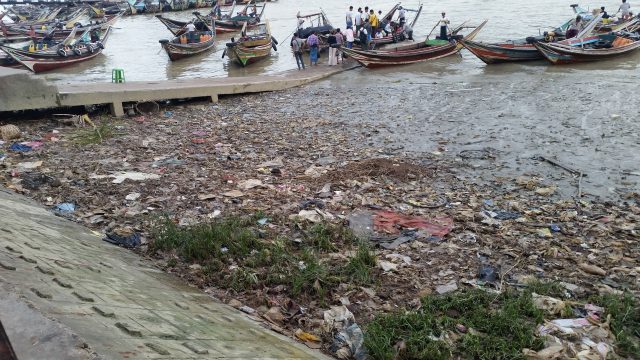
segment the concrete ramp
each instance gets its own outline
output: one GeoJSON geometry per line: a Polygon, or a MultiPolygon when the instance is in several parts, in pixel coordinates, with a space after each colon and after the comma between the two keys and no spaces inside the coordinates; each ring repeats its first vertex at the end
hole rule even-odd
{"type": "Polygon", "coordinates": [[[268,330],[242,313],[215,301],[206,294],[159,270],[132,252],[103,242],[99,235],[75,223],[59,218],[24,197],[0,189],[0,319],[19,359],[214,359],[325,359],[323,355],[268,330]]]}
{"type": "Polygon", "coordinates": [[[58,97],[58,90],[56,86],[49,83],[42,78],[38,78],[26,70],[21,70],[3,67],[0,67],[0,111],[12,111],[45,108],[52,108],[58,106],[57,95],[58,97]]]}

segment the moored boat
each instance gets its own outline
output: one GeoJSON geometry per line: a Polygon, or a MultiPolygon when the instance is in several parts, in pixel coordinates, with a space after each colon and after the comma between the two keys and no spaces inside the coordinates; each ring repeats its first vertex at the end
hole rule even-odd
{"type": "Polygon", "coordinates": [[[215,32],[208,27],[203,31],[195,31],[190,35],[184,31],[180,32],[171,40],[160,40],[160,43],[169,56],[170,60],[175,61],[184,58],[200,54],[210,50],[215,46],[215,32]]]}
{"type": "Polygon", "coordinates": [[[369,68],[374,68],[398,65],[403,65],[421,62],[438,59],[458,53],[463,48],[459,41],[464,36],[458,34],[465,28],[474,28],[465,38],[474,39],[487,22],[486,20],[477,26],[471,27],[464,24],[456,28],[452,31],[450,40],[427,40],[408,45],[401,46],[388,50],[362,50],[342,48],[343,52],[357,61],[362,65],[369,68]]]}
{"type": "Polygon", "coordinates": [[[43,72],[69,66],[92,59],[101,54],[105,44],[110,34],[112,28],[110,26],[97,41],[84,42],[76,45],[70,49],[60,49],[55,53],[24,53],[23,51],[0,45],[0,49],[4,51],[10,56],[35,73],[43,72]]]}
{"type": "Polygon", "coordinates": [[[230,42],[226,44],[226,48],[223,56],[227,55],[231,61],[236,63],[244,67],[263,59],[269,57],[271,53],[271,49],[277,50],[275,39],[271,35],[270,25],[268,22],[260,24],[256,27],[248,30],[246,26],[242,29],[242,37],[235,41],[230,42]]]}
{"type": "Polygon", "coordinates": [[[625,55],[640,49],[640,37],[636,35],[611,33],[611,34],[598,35],[598,40],[586,45],[578,46],[572,46],[567,44],[557,43],[544,43],[538,42],[533,44],[550,63],[558,65],[585,62],[601,61],[620,56],[625,55]]]}

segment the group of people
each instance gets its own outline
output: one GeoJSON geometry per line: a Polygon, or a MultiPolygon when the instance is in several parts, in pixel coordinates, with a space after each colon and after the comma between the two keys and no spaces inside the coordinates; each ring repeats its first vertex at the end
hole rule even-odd
{"type": "MultiPolygon", "coordinates": [[[[292,50],[299,70],[304,70],[305,66],[303,57],[303,53],[306,46],[309,50],[310,65],[318,65],[320,49],[320,39],[317,32],[314,31],[306,40],[302,39],[296,31],[291,41],[292,50]]],[[[332,29],[327,37],[327,42],[329,51],[328,60],[328,65],[333,66],[340,64],[342,61],[342,55],[340,48],[344,46],[352,48],[354,40],[354,34],[352,29],[348,29],[344,32],[339,29],[332,29]]]]}
{"type": "Polygon", "coordinates": [[[355,13],[351,5],[346,13],[345,19],[347,31],[351,30],[358,39],[363,50],[368,50],[373,39],[378,39],[392,35],[396,32],[400,31],[406,33],[411,38],[413,31],[406,20],[407,10],[400,6],[398,8],[398,16],[395,22],[390,19],[385,19],[380,9],[377,13],[374,9],[367,6],[364,9],[359,7],[355,13]]]}
{"type": "MultiPolygon", "coordinates": [[[[604,6],[599,9],[594,10],[594,15],[602,15],[602,19],[606,22],[610,22],[612,18],[619,14],[621,20],[626,21],[632,18],[633,14],[631,11],[631,7],[630,3],[626,0],[622,0],[622,3],[619,8],[617,12],[613,16],[609,14],[604,6]]],[[[584,29],[586,25],[586,21],[581,15],[577,15],[575,19],[571,21],[565,35],[567,39],[572,38],[576,36],[584,29]]]]}

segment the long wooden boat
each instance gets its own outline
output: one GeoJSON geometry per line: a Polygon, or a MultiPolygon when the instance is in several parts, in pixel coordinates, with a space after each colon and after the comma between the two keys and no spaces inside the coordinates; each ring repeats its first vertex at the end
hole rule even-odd
{"type": "Polygon", "coordinates": [[[29,53],[26,55],[15,49],[0,45],[0,49],[4,51],[10,56],[35,73],[43,72],[69,66],[92,59],[101,54],[103,49],[112,29],[110,26],[102,36],[99,41],[77,45],[71,50],[61,49],[56,53],[29,53]]]}
{"type": "Polygon", "coordinates": [[[589,45],[577,47],[559,43],[534,43],[534,45],[543,55],[550,62],[557,65],[606,60],[612,58],[628,54],[640,49],[640,41],[637,37],[629,38],[612,34],[599,35],[599,41],[593,43],[589,45]]]}
{"type": "Polygon", "coordinates": [[[195,31],[193,35],[193,39],[189,40],[185,32],[180,33],[170,40],[160,40],[162,47],[167,53],[171,61],[175,61],[184,58],[200,54],[210,50],[215,46],[215,32],[208,28],[204,31],[195,31]]]}
{"type": "MultiPolygon", "coordinates": [[[[228,28],[224,26],[219,25],[216,20],[215,25],[212,24],[210,17],[201,15],[195,11],[194,15],[201,21],[199,22],[194,22],[197,30],[201,31],[205,31],[203,25],[210,26],[208,27],[214,26],[216,34],[220,34],[240,32],[241,28],[228,28]]],[[[184,27],[188,22],[171,19],[165,17],[161,15],[156,15],[156,18],[163,23],[168,30],[174,35],[178,34],[184,27]]]]}
{"type": "Polygon", "coordinates": [[[509,62],[528,61],[540,60],[545,59],[543,55],[533,44],[537,42],[552,43],[557,42],[571,46],[581,46],[598,40],[589,34],[593,32],[597,32],[597,27],[601,18],[592,19],[576,37],[569,39],[565,39],[565,33],[570,23],[570,21],[558,27],[552,31],[546,32],[542,35],[513,41],[507,41],[499,43],[488,43],[478,42],[468,39],[464,39],[459,42],[473,54],[487,64],[493,64],[509,62]]]}
{"type": "Polygon", "coordinates": [[[375,68],[389,66],[410,64],[438,59],[458,53],[463,48],[457,39],[463,37],[457,34],[464,28],[474,28],[465,38],[470,39],[475,38],[480,31],[486,24],[487,19],[479,25],[475,27],[469,27],[464,24],[458,27],[452,31],[452,39],[448,41],[446,40],[429,40],[418,42],[414,44],[401,46],[388,50],[371,50],[367,51],[354,49],[342,48],[343,52],[357,61],[362,65],[369,68],[375,68]]]}
{"type": "Polygon", "coordinates": [[[223,56],[228,55],[230,60],[244,67],[270,56],[271,49],[277,50],[275,42],[271,35],[270,24],[266,22],[252,29],[247,29],[246,23],[242,30],[243,36],[238,40],[227,43],[223,56]]]}
{"type": "MultiPolygon", "coordinates": [[[[392,20],[393,16],[399,7],[401,3],[397,3],[380,21],[381,27],[388,22],[392,22],[393,33],[380,38],[372,38],[369,44],[373,45],[373,48],[384,45],[388,44],[401,42],[409,39],[409,37],[405,33],[404,29],[399,27],[398,24],[393,23],[392,20]]],[[[415,13],[414,17],[409,24],[410,28],[414,28],[421,14],[423,7],[422,3],[417,9],[411,9],[405,8],[406,11],[415,13]]],[[[354,43],[359,44],[360,42],[359,38],[356,37],[354,43]]]]}
{"type": "Polygon", "coordinates": [[[245,23],[247,23],[250,25],[254,25],[259,24],[261,20],[266,7],[265,3],[259,6],[255,4],[255,0],[252,0],[246,4],[244,8],[234,16],[232,15],[228,18],[224,18],[216,20],[217,25],[225,28],[229,28],[242,29],[245,23]],[[253,13],[249,13],[249,8],[253,8],[256,11],[253,13]],[[257,8],[260,8],[260,12],[257,14],[257,8]]]}

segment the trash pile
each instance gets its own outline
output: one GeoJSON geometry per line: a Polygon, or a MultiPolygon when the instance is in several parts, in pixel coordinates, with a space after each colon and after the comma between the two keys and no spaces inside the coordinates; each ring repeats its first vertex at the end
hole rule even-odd
{"type": "MultiPolygon", "coordinates": [[[[76,140],[81,128],[47,120],[19,124],[19,138],[14,134],[0,145],[0,180],[5,187],[33,198],[59,215],[68,217],[104,234],[105,241],[146,252],[150,240],[150,225],[155,217],[166,216],[178,226],[188,226],[236,215],[264,214],[261,225],[273,232],[287,233],[293,224],[346,224],[357,237],[374,247],[378,266],[375,284],[369,287],[341,284],[323,301],[290,297],[273,302],[269,300],[278,289],[252,289],[240,291],[210,287],[199,275],[200,263],[167,266],[167,259],[159,258],[159,265],[193,282],[215,296],[271,323],[273,328],[341,358],[363,358],[362,330],[378,314],[419,307],[421,296],[454,292],[461,288],[488,288],[496,290],[521,286],[530,278],[559,282],[576,299],[592,294],[640,292],[640,207],[635,198],[623,203],[600,203],[581,198],[559,199],[550,180],[520,174],[491,183],[477,183],[459,174],[460,164],[456,155],[403,154],[389,145],[369,142],[372,128],[353,129],[321,115],[293,116],[280,110],[297,99],[292,91],[234,99],[222,99],[220,103],[173,107],[168,111],[120,120],[91,116],[93,127],[108,123],[114,130],[113,135],[82,146],[76,140]]],[[[593,330],[597,309],[586,309],[585,317],[542,324],[540,334],[553,346],[565,347],[567,329],[582,334],[593,330]]],[[[611,350],[612,341],[598,331],[586,345],[599,356],[611,350]]],[[[320,256],[349,259],[354,249],[338,248],[320,256]]]]}

